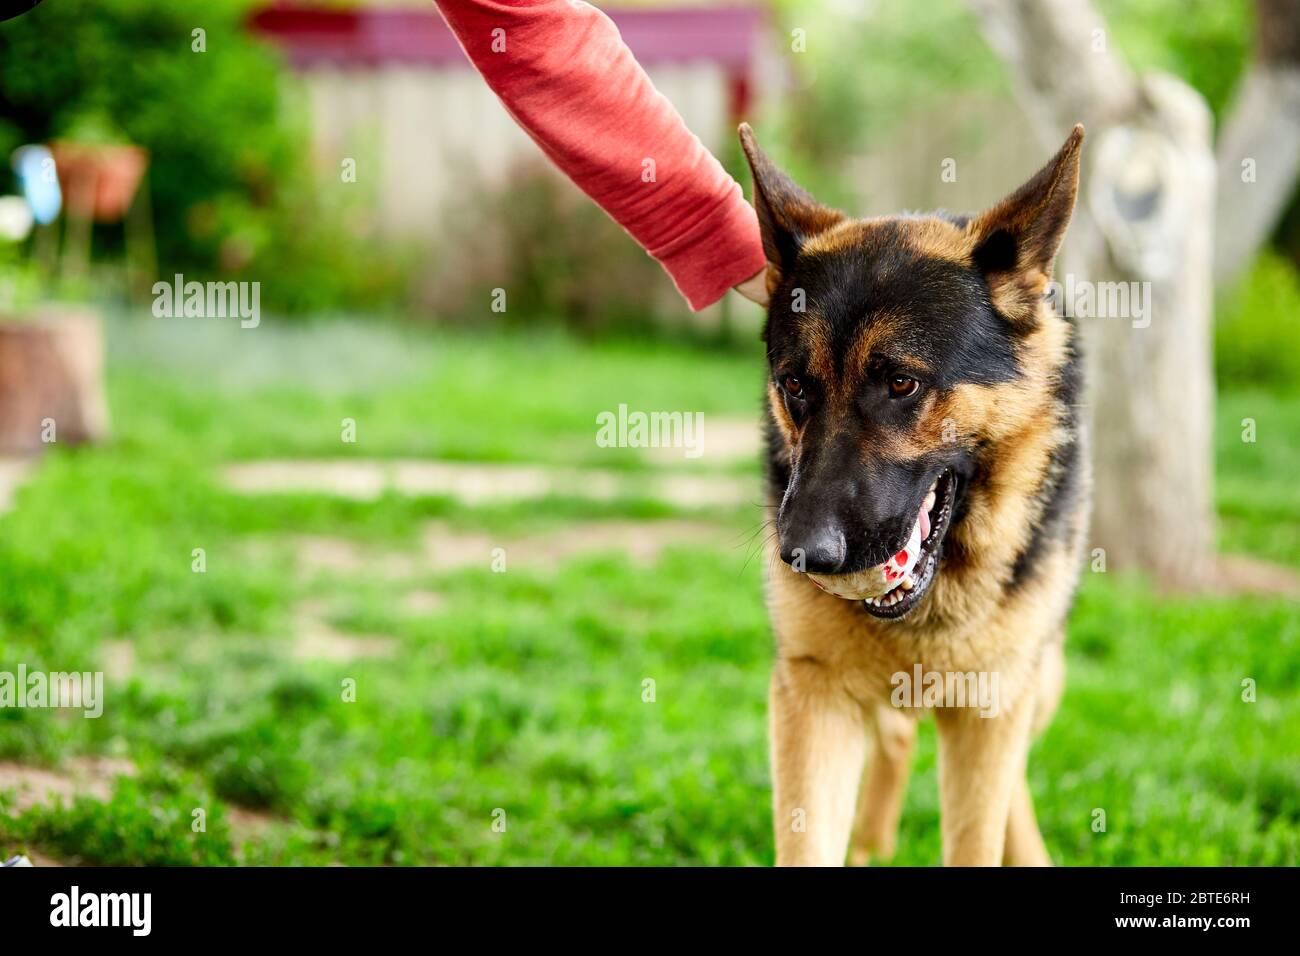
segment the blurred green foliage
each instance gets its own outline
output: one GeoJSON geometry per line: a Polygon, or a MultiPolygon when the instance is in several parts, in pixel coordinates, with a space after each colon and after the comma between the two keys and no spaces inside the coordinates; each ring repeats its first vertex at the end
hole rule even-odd
{"type": "Polygon", "coordinates": [[[845,156],[888,134],[902,119],[933,106],[957,91],[988,90],[1011,94],[1001,63],[984,41],[973,13],[962,0],[933,0],[922,5],[899,0],[862,3],[811,4],[804,0],[776,0],[778,45],[795,90],[775,106],[774,133],[769,144],[766,128],[763,141],[794,177],[831,205],[840,204],[843,187],[834,178],[845,156]]]}
{"type": "Polygon", "coordinates": [[[445,218],[451,222],[474,223],[474,227],[443,238],[436,268],[428,277],[423,297],[441,317],[475,322],[494,321],[532,326],[555,319],[586,333],[649,329],[652,290],[663,291],[668,282],[659,266],[638,248],[610,218],[535,157],[518,165],[508,178],[508,187],[477,185],[453,200],[445,218]],[[492,311],[490,307],[496,289],[509,294],[504,310],[492,311]]]}
{"type": "MultiPolygon", "coordinates": [[[[208,0],[199,8],[153,0],[114,0],[109,5],[70,0],[45,4],[0,28],[0,151],[5,157],[18,144],[67,137],[99,142],[120,139],[146,147],[152,159],[147,181],[155,224],[161,275],[176,270],[262,280],[264,307],[302,309],[381,303],[399,290],[401,276],[391,256],[379,257],[345,226],[347,209],[330,207],[311,194],[304,112],[284,101],[283,73],[276,55],[250,35],[243,22],[255,0],[208,0]]],[[[0,169],[0,185],[10,177],[7,160],[0,169]]]]}
{"type": "Polygon", "coordinates": [[[1222,387],[1261,388],[1290,393],[1300,390],[1300,276],[1293,263],[1275,251],[1265,249],[1260,255],[1253,268],[1235,288],[1220,294],[1216,313],[1215,340],[1215,362],[1218,381],[1222,387]]]}
{"type": "Polygon", "coordinates": [[[241,23],[248,0],[210,0],[201,11],[151,0],[116,0],[113,4],[93,6],[82,2],[45,4],[0,31],[0,113],[27,140],[40,141],[79,134],[90,122],[119,129],[127,140],[149,148],[151,196],[158,225],[159,250],[165,260],[182,266],[216,262],[224,237],[215,228],[214,210],[222,207],[247,218],[264,214],[278,179],[290,177],[300,169],[302,136],[289,126],[279,107],[279,72],[276,60],[249,38],[241,23]],[[206,30],[206,52],[192,51],[194,29],[206,30]]]}
{"type": "Polygon", "coordinates": [[[1130,64],[1144,71],[1162,71],[1176,75],[1202,93],[1218,121],[1224,115],[1253,44],[1253,7],[1250,0],[1096,0],[1098,9],[1111,33],[1115,46],[1130,64]]]}

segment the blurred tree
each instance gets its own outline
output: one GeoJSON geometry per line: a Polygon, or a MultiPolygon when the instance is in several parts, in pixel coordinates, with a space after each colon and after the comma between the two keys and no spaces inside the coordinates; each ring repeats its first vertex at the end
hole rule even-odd
{"type": "Polygon", "coordinates": [[[1094,282],[1149,283],[1148,324],[1106,319],[1087,324],[1096,487],[1092,537],[1117,567],[1143,567],[1166,585],[1191,588],[1206,582],[1214,564],[1212,316],[1214,278],[1233,278],[1273,231],[1300,174],[1300,0],[1257,0],[1256,53],[1228,115],[1215,160],[1210,114],[1200,93],[1170,74],[1135,74],[1108,48],[1108,32],[1088,0],[972,0],[991,44],[1009,64],[1029,113],[1037,118],[1045,144],[1054,147],[1063,130],[1083,119],[1093,142],[1065,269],[1094,282]]]}
{"type": "Polygon", "coordinates": [[[1094,282],[1150,283],[1149,324],[1102,320],[1084,324],[1092,373],[1089,401],[1093,411],[1095,479],[1093,538],[1115,566],[1143,568],[1167,586],[1194,587],[1205,583],[1214,566],[1212,317],[1213,278],[1230,279],[1249,261],[1276,225],[1300,171],[1300,0],[1257,0],[1256,53],[1226,119],[1216,161],[1212,145],[1211,118],[1201,95],[1186,83],[1163,73],[1134,74],[1109,50],[1106,26],[1087,0],[972,0],[991,44],[1007,61],[1029,114],[1037,118],[1044,143],[1053,147],[1064,129],[1081,119],[1091,127],[1090,172],[1076,212],[1072,250],[1062,267],[1094,282]]]}
{"type": "Polygon", "coordinates": [[[1218,142],[1218,180],[1216,214],[1215,279],[1220,285],[1233,281],[1249,263],[1278,223],[1300,175],[1300,0],[1256,0],[1255,56],[1240,85],[1218,142]]]}
{"type": "Polygon", "coordinates": [[[972,0],[990,43],[1007,61],[1022,101],[1050,149],[1076,121],[1087,124],[1091,145],[1068,253],[1058,270],[1095,283],[1124,283],[1131,295],[1144,293],[1145,319],[1109,316],[1082,323],[1090,365],[1095,487],[1092,544],[1105,549],[1109,565],[1142,569],[1166,586],[1195,587],[1207,582],[1214,562],[1212,410],[1214,384],[1211,358],[1214,164],[1211,115],[1202,96],[1181,80],[1163,73],[1136,75],[1110,49],[1106,27],[1088,0],[972,0]]]}

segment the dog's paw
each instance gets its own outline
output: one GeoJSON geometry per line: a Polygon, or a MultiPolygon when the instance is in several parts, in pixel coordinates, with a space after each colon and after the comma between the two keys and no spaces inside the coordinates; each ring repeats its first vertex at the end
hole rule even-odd
{"type": "Polygon", "coordinates": [[[856,867],[868,866],[872,859],[882,862],[887,862],[893,858],[896,847],[893,833],[883,834],[867,832],[855,835],[851,842],[847,859],[848,865],[856,867]]]}

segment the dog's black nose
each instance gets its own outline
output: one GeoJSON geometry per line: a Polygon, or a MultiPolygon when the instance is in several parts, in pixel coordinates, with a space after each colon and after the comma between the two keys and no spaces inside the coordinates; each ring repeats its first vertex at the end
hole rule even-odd
{"type": "Polygon", "coordinates": [[[845,563],[847,555],[847,545],[843,530],[836,522],[823,520],[808,527],[793,526],[781,534],[781,558],[796,571],[830,574],[838,573],[845,563]]]}

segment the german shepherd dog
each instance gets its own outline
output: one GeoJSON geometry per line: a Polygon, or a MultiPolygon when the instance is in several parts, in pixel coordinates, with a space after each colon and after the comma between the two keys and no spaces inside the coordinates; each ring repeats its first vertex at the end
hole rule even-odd
{"type": "Polygon", "coordinates": [[[778,646],[769,699],[777,865],[836,865],[892,855],[917,717],[932,711],[937,722],[943,861],[949,865],[1051,865],[1034,816],[1025,770],[1031,738],[1049,721],[1063,688],[1063,632],[1078,578],[1088,517],[1089,486],[1083,428],[1077,412],[1082,371],[1075,330],[1045,299],[1054,260],[1076,202],[1083,128],[1077,125],[1055,157],[1008,198],[975,216],[925,215],[855,219],[819,204],[767,158],[745,124],[739,134],[753,174],[754,198],[766,254],[769,310],[764,334],[770,366],[767,421],[769,506],[776,520],[765,590],[778,646]],[[960,699],[976,677],[996,689],[996,702],[960,699]],[[928,696],[898,690],[923,674],[928,696]]]}

